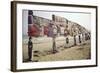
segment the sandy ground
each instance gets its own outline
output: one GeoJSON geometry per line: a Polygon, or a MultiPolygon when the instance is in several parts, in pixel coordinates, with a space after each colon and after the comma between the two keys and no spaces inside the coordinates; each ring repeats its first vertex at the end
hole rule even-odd
{"type": "MultiPolygon", "coordinates": [[[[77,46],[69,48],[61,48],[58,52],[58,53],[44,56],[42,57],[40,57],[39,61],[54,61],[67,60],[77,60],[90,59],[90,48],[89,44],[85,44],[84,46],[77,46]]],[[[33,59],[34,61],[34,58],[33,59]]]]}
{"type": "MultiPolygon", "coordinates": [[[[34,48],[33,47],[33,51],[38,50],[39,51],[38,56],[39,57],[35,57],[33,52],[32,61],[38,60],[39,61],[56,61],[71,60],[77,60],[90,59],[91,57],[91,49],[90,40],[84,42],[84,43],[74,46],[72,46],[73,42],[74,41],[69,42],[68,46],[67,44],[66,46],[65,41],[61,40],[63,41],[58,40],[56,43],[57,47],[57,50],[58,52],[54,54],[52,54],[52,40],[51,42],[39,43],[38,44],[36,43],[33,44],[34,48]]],[[[23,62],[28,62],[27,58],[28,60],[28,52],[27,43],[24,43],[23,41],[23,62]]]]}

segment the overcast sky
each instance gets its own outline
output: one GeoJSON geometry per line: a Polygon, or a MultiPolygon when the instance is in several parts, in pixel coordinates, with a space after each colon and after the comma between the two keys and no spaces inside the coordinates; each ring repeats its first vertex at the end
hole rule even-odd
{"type": "MultiPolygon", "coordinates": [[[[49,19],[52,19],[52,14],[56,14],[55,15],[63,17],[73,22],[75,22],[79,24],[89,30],[91,30],[91,14],[89,13],[85,13],[71,12],[61,12],[57,11],[59,12],[49,11],[33,11],[33,14],[37,16],[49,19]]],[[[27,31],[28,27],[27,29],[28,23],[28,18],[27,20],[28,16],[28,13],[27,15],[28,11],[29,10],[23,10],[23,34],[27,34],[27,31]]]]}

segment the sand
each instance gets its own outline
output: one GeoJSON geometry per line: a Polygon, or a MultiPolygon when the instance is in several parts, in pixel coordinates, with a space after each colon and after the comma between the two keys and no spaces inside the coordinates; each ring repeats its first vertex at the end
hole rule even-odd
{"type": "MultiPolygon", "coordinates": [[[[52,52],[52,41],[43,43],[37,43],[39,44],[35,43],[32,45],[34,46],[33,51],[37,50],[38,51],[39,51],[38,57],[34,57],[33,55],[32,61],[34,62],[36,59],[40,62],[49,61],[57,61],[72,60],[81,60],[90,59],[91,57],[91,45],[90,40],[86,41],[85,42],[81,44],[77,44],[76,46],[72,46],[73,41],[72,43],[71,41],[68,47],[68,44],[67,47],[63,47],[66,45],[64,41],[58,41],[56,42],[57,48],[57,50],[58,52],[54,54],[52,52]]],[[[27,61],[28,57],[28,52],[27,43],[23,43],[23,60],[24,62],[28,62],[28,59],[27,61]]],[[[32,54],[34,55],[34,53],[32,54]]]]}

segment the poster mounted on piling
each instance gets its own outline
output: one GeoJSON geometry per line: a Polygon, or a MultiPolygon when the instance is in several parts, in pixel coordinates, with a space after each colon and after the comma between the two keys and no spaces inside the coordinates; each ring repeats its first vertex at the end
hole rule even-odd
{"type": "Polygon", "coordinates": [[[80,5],[64,4],[50,3],[30,2],[16,1],[12,1],[11,4],[11,31],[12,29],[11,36],[11,70],[14,71],[26,71],[44,70],[72,68],[87,67],[93,67],[97,66],[97,6],[80,5]]]}

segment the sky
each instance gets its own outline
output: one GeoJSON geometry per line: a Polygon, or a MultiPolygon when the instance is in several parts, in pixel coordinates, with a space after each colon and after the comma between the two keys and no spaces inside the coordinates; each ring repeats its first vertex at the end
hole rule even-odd
{"type": "MultiPolygon", "coordinates": [[[[86,13],[72,12],[67,12],[55,11],[57,12],[51,11],[39,11],[35,10],[35,12],[33,9],[33,14],[37,16],[49,19],[53,20],[52,19],[52,14],[56,14],[55,15],[63,17],[73,22],[75,22],[79,24],[89,30],[91,30],[91,14],[90,13],[86,13]]],[[[27,15],[28,11],[29,10],[23,10],[23,25],[24,23],[23,28],[23,34],[28,34],[26,33],[28,28],[27,25],[28,27],[28,18],[27,20],[28,16],[28,13],[27,15]]]]}

